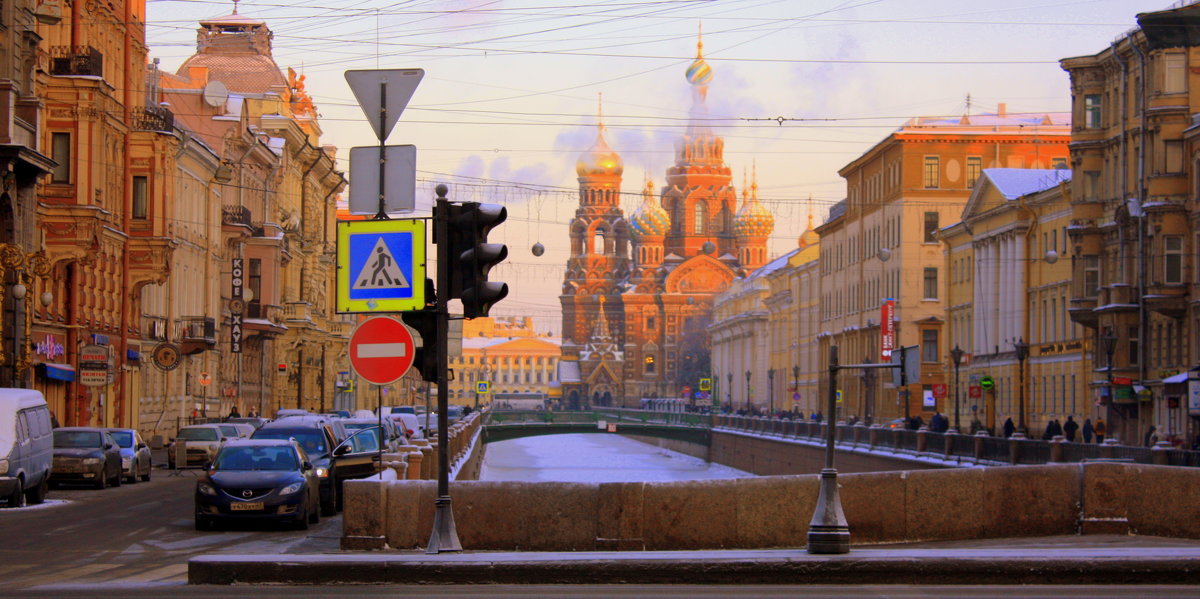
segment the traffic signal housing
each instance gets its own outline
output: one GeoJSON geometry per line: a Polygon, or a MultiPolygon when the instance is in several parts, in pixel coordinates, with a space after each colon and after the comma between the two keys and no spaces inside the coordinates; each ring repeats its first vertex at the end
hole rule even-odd
{"type": "Polygon", "coordinates": [[[450,270],[450,284],[449,297],[462,300],[465,319],[487,316],[492,305],[505,298],[508,293],[507,283],[488,281],[488,274],[493,267],[506,259],[508,252],[506,244],[488,243],[487,238],[491,230],[505,221],[507,217],[506,207],[500,205],[468,202],[460,204],[450,204],[448,212],[448,266],[450,270]]]}
{"type": "Polygon", "coordinates": [[[404,323],[418,333],[422,340],[422,347],[415,348],[413,366],[418,369],[423,380],[430,382],[438,382],[437,356],[436,309],[427,308],[421,310],[401,312],[401,317],[404,323]]]}

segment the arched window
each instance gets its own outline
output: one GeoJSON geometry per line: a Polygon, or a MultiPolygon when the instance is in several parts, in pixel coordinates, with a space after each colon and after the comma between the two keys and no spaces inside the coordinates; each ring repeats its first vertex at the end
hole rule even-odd
{"type": "Polygon", "coordinates": [[[601,227],[595,230],[592,247],[592,253],[597,254],[605,254],[605,232],[601,227]]]}
{"type": "Polygon", "coordinates": [[[697,202],[694,206],[694,219],[693,228],[695,234],[702,234],[704,231],[705,215],[705,206],[703,202],[697,202]]]}

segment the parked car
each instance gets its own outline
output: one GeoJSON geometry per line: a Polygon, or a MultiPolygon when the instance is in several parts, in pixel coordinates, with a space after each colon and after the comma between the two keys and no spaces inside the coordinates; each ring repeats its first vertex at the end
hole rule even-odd
{"type": "Polygon", "coordinates": [[[250,424],[240,423],[223,422],[217,424],[223,434],[227,439],[242,438],[249,438],[253,433],[257,429],[250,424]]]}
{"type": "Polygon", "coordinates": [[[277,410],[275,417],[277,419],[290,416],[306,416],[313,415],[305,409],[288,409],[286,408],[277,410]]]}
{"type": "Polygon", "coordinates": [[[92,427],[69,427],[54,429],[53,434],[53,458],[50,482],[53,485],[75,482],[85,482],[93,484],[97,489],[104,489],[109,485],[120,486],[122,474],[120,449],[114,438],[105,430],[92,427]]]}
{"type": "Polygon", "coordinates": [[[136,429],[109,428],[105,429],[113,438],[120,448],[122,471],[126,482],[131,484],[136,483],[139,478],[143,481],[150,481],[152,467],[150,449],[136,429]]]}
{"type": "Polygon", "coordinates": [[[43,502],[48,491],[52,463],[53,441],[50,415],[46,402],[41,393],[35,390],[6,388],[0,390],[0,501],[6,500],[9,507],[23,507],[26,503],[37,504],[43,502]]]}
{"type": "Polygon", "coordinates": [[[201,466],[214,458],[222,441],[228,438],[218,425],[214,424],[187,425],[179,429],[177,436],[167,445],[168,464],[171,469],[176,468],[176,447],[179,441],[186,442],[186,461],[179,467],[201,466]]]}
{"type": "Polygon", "coordinates": [[[201,478],[197,480],[195,495],[195,529],[208,530],[219,521],[242,520],[271,520],[292,523],[297,529],[306,529],[320,520],[319,479],[316,474],[316,468],[296,441],[288,439],[236,439],[224,444],[201,478]]]}
{"type": "MultiPolygon", "coordinates": [[[[403,431],[397,427],[396,422],[390,418],[383,418],[382,422],[384,434],[384,441],[385,451],[394,451],[401,445],[407,444],[407,438],[403,431]]],[[[343,420],[343,426],[345,426],[348,432],[353,433],[363,429],[379,427],[380,420],[373,418],[351,418],[343,420]]]]}
{"type": "Polygon", "coordinates": [[[410,439],[425,439],[423,422],[423,418],[416,416],[418,415],[407,413],[394,413],[388,416],[405,434],[410,439]]]}
{"type": "Polygon", "coordinates": [[[332,450],[345,438],[336,432],[329,419],[315,415],[283,417],[266,424],[254,433],[250,439],[268,439],[281,440],[294,439],[298,442],[313,465],[319,482],[320,513],[324,516],[335,516],[339,502],[336,467],[332,458],[332,450]]]}
{"type": "Polygon", "coordinates": [[[254,427],[255,431],[268,421],[268,419],[259,417],[233,417],[227,419],[226,422],[231,423],[235,423],[248,424],[254,427]]]}

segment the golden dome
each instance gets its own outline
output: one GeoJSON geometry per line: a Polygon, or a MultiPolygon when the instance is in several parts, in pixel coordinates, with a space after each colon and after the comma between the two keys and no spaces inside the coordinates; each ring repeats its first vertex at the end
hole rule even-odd
{"type": "Polygon", "coordinates": [[[604,137],[604,127],[601,113],[598,117],[597,127],[598,131],[596,141],[591,148],[580,155],[576,164],[576,172],[579,177],[602,175],[620,176],[623,172],[623,162],[620,156],[609,147],[604,137]]]}
{"type": "Polygon", "coordinates": [[[806,229],[799,238],[799,246],[801,249],[818,244],[820,240],[820,236],[814,231],[813,222],[813,216],[810,212],[808,215],[808,225],[806,229]]]}

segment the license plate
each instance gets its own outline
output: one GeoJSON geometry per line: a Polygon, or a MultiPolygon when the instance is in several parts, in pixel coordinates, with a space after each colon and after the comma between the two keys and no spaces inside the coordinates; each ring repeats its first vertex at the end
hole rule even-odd
{"type": "Polygon", "coordinates": [[[230,505],[230,511],[251,511],[264,509],[264,505],[263,502],[246,502],[244,503],[234,503],[230,505]]]}

